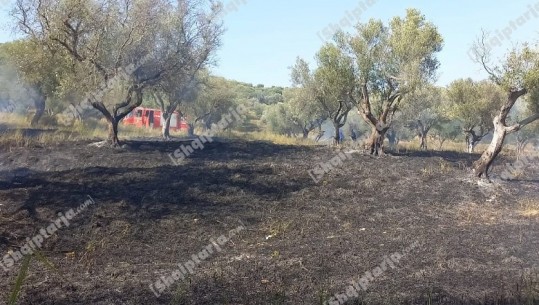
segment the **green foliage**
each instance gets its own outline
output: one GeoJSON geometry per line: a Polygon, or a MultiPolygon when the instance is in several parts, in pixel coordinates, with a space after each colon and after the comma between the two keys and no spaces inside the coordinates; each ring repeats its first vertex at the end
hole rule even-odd
{"type": "Polygon", "coordinates": [[[18,275],[11,294],[9,298],[8,303],[10,305],[14,305],[16,304],[20,294],[22,290],[22,287],[26,278],[27,273],[30,266],[30,263],[33,256],[29,255],[24,257],[19,274],[18,275]]]}
{"type": "Polygon", "coordinates": [[[431,134],[436,138],[443,144],[444,141],[448,140],[452,141],[463,134],[459,122],[442,118],[434,124],[432,129],[431,134]]]}
{"type": "Polygon", "coordinates": [[[417,89],[404,97],[401,109],[402,114],[400,118],[409,123],[414,123],[418,121],[422,122],[423,125],[427,126],[431,126],[443,117],[443,106],[442,89],[432,85],[427,85],[417,89]]]}
{"type": "Polygon", "coordinates": [[[279,103],[277,104],[267,106],[263,116],[263,120],[271,132],[278,134],[291,136],[302,132],[301,128],[295,123],[290,110],[290,105],[283,103],[279,103]]]}
{"type": "Polygon", "coordinates": [[[299,89],[297,92],[296,101],[292,101],[292,105],[298,117],[304,123],[314,118],[324,119],[329,118],[335,126],[343,127],[346,122],[347,116],[352,107],[351,94],[356,86],[354,76],[354,70],[351,58],[346,56],[344,52],[336,44],[328,43],[322,47],[316,55],[318,68],[312,73],[306,61],[302,59],[298,58],[294,67],[293,65],[291,75],[293,82],[299,89]],[[314,108],[308,108],[311,113],[307,112],[303,116],[299,117],[298,109],[307,106],[314,108]]]}
{"type": "Polygon", "coordinates": [[[495,84],[489,81],[484,81],[476,82],[469,78],[467,79],[461,79],[453,81],[447,88],[445,92],[445,99],[447,99],[447,103],[445,107],[445,112],[449,118],[460,121],[463,130],[470,130],[479,127],[487,130],[491,128],[492,124],[492,120],[499,108],[506,98],[506,94],[495,84]]]}
{"type": "Polygon", "coordinates": [[[16,304],[21,292],[22,292],[22,288],[26,279],[31,262],[34,257],[44,264],[47,268],[54,272],[58,273],[58,271],[54,265],[39,251],[35,251],[33,255],[27,255],[23,258],[21,268],[17,277],[12,291],[9,298],[8,303],[10,305],[14,305],[16,304]]]}
{"type": "Polygon", "coordinates": [[[356,86],[354,75],[354,70],[351,58],[346,56],[344,52],[334,44],[325,44],[316,55],[318,66],[314,73],[314,94],[316,99],[320,100],[322,106],[328,113],[331,118],[331,113],[335,113],[340,106],[338,101],[346,101],[348,104],[350,95],[354,90],[356,86]]]}
{"type": "Polygon", "coordinates": [[[58,98],[60,85],[63,78],[67,78],[71,72],[71,67],[72,61],[65,52],[59,52],[51,53],[37,41],[33,39],[23,39],[5,43],[0,45],[0,64],[3,70],[0,76],[2,83],[0,90],[4,96],[4,99],[8,99],[21,106],[40,98],[47,99],[47,107],[54,112],[62,111],[66,106],[63,99],[58,98]]]}
{"type": "Polygon", "coordinates": [[[288,106],[289,114],[293,121],[302,131],[309,132],[321,124],[327,118],[324,113],[324,110],[321,106],[305,88],[287,88],[283,93],[285,102],[288,106]]]}
{"type": "Polygon", "coordinates": [[[496,74],[493,75],[495,81],[499,83],[506,92],[507,90],[525,88],[530,91],[539,90],[539,54],[537,50],[533,49],[526,44],[522,49],[513,49],[507,56],[501,66],[496,66],[494,70],[496,74]]]}
{"type": "Polygon", "coordinates": [[[41,49],[46,50],[51,54],[67,54],[72,62],[71,73],[59,81],[63,99],[74,101],[89,101],[93,107],[100,111],[110,124],[109,140],[114,145],[119,144],[115,127],[125,116],[142,103],[144,91],[159,85],[162,80],[179,75],[191,75],[212,62],[212,56],[219,46],[223,28],[220,15],[223,9],[222,5],[216,2],[191,0],[183,1],[151,0],[123,1],[119,0],[89,1],[68,0],[64,1],[44,0],[19,0],[12,11],[21,32],[41,49]]]}
{"type": "Polygon", "coordinates": [[[236,95],[234,92],[233,85],[225,79],[221,77],[208,76],[207,80],[203,82],[192,99],[188,99],[180,107],[181,112],[187,116],[189,122],[194,123],[201,123],[204,127],[209,129],[213,123],[217,122],[221,119],[222,115],[228,113],[230,108],[236,104],[236,95]]]}
{"type": "MultiPolygon", "coordinates": [[[[387,27],[381,20],[371,20],[364,24],[357,25],[355,35],[344,35],[338,40],[342,49],[349,50],[348,55],[354,59],[356,67],[356,82],[362,86],[359,96],[358,103],[369,103],[363,107],[366,115],[372,110],[378,118],[384,116],[391,122],[390,114],[395,112],[401,97],[423,84],[433,81],[439,65],[436,55],[442,48],[443,40],[436,27],[425,18],[418,10],[409,9],[405,18],[394,17],[387,27]]],[[[368,122],[372,124],[374,120],[370,118],[368,122]]]]}
{"type": "MultiPolygon", "coordinates": [[[[535,47],[531,47],[527,44],[520,48],[515,48],[510,51],[500,64],[492,63],[492,49],[484,43],[488,39],[488,35],[484,34],[474,45],[473,49],[476,60],[486,71],[489,75],[491,80],[499,86],[505,93],[506,97],[513,93],[521,91],[519,96],[527,95],[532,98],[526,98],[527,106],[531,114],[524,126],[539,118],[539,50],[535,47]]],[[[515,104],[505,106],[510,110],[515,104]]]]}

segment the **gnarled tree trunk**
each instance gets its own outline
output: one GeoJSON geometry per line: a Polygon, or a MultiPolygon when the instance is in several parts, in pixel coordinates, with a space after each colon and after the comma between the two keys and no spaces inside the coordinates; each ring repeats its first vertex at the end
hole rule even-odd
{"type": "MultiPolygon", "coordinates": [[[[490,133],[490,129],[485,131],[481,126],[479,134],[476,133],[473,128],[464,131],[466,135],[466,138],[467,152],[471,154],[473,153],[475,148],[479,143],[486,135],[490,133]]],[[[505,121],[505,117],[503,120],[505,121]]]]}
{"type": "Polygon", "coordinates": [[[494,132],[492,141],[479,160],[475,161],[473,165],[474,174],[478,177],[480,177],[488,179],[488,172],[494,160],[498,155],[501,151],[503,147],[504,141],[507,135],[507,128],[503,122],[505,120],[499,115],[494,118],[494,132]]]}
{"type": "Polygon", "coordinates": [[[118,129],[119,121],[114,118],[110,117],[112,118],[112,120],[108,120],[108,125],[109,123],[108,130],[108,137],[107,141],[113,146],[119,146],[120,142],[118,136],[118,129]]]}
{"type": "Polygon", "coordinates": [[[474,151],[475,147],[481,140],[480,138],[476,136],[476,135],[473,131],[466,133],[466,149],[467,153],[472,154],[474,151]]]}
{"type": "Polygon", "coordinates": [[[428,123],[424,124],[421,120],[416,120],[418,121],[414,124],[420,141],[420,150],[428,150],[427,141],[427,137],[428,133],[430,130],[429,124],[428,123]]]}
{"type": "Polygon", "coordinates": [[[389,142],[390,148],[391,149],[395,151],[398,151],[399,137],[397,132],[393,129],[389,129],[386,134],[386,138],[387,138],[389,142]]]}
{"type": "Polygon", "coordinates": [[[387,133],[388,128],[378,128],[374,127],[372,130],[371,136],[369,140],[369,142],[370,154],[375,155],[380,155],[384,154],[383,145],[386,133],[387,133]]]}
{"type": "Polygon", "coordinates": [[[339,144],[341,143],[340,130],[340,124],[334,124],[334,144],[338,145],[339,144]]]}
{"type": "Polygon", "coordinates": [[[103,114],[109,124],[108,129],[109,134],[108,135],[107,141],[111,146],[116,147],[120,146],[121,144],[118,137],[118,126],[122,119],[130,113],[134,109],[142,104],[142,87],[135,86],[130,88],[127,95],[125,99],[122,103],[117,104],[113,107],[112,112],[109,111],[102,101],[94,100],[91,104],[92,106],[103,114]]]}
{"type": "Polygon", "coordinates": [[[482,155],[481,158],[473,163],[473,172],[476,177],[488,179],[488,172],[495,159],[502,150],[505,138],[508,134],[519,130],[519,129],[537,118],[532,117],[517,124],[510,127],[506,126],[506,119],[514,105],[520,96],[524,95],[528,92],[525,88],[520,90],[511,91],[506,102],[505,102],[500,111],[495,117],[493,121],[494,127],[494,133],[492,141],[489,146],[482,155]]]}

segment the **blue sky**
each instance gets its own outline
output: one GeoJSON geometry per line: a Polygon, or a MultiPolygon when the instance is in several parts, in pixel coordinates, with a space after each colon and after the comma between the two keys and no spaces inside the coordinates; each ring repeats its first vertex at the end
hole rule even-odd
{"type": "MultiPolygon", "coordinates": [[[[465,77],[479,79],[486,78],[479,66],[471,61],[468,55],[471,44],[481,33],[481,28],[490,31],[498,40],[492,43],[497,56],[501,56],[514,45],[524,42],[535,43],[539,41],[539,0],[529,1],[525,0],[501,1],[476,0],[472,1],[410,0],[401,1],[379,0],[346,1],[314,0],[224,0],[224,5],[228,7],[224,20],[227,31],[223,38],[223,45],[218,54],[219,64],[213,69],[214,73],[232,79],[255,84],[290,86],[289,67],[294,64],[295,58],[299,56],[314,63],[313,56],[325,41],[323,31],[333,24],[343,23],[342,30],[350,32],[354,29],[346,24],[350,22],[364,22],[371,18],[381,19],[387,21],[394,16],[404,16],[406,8],[417,8],[432,22],[437,26],[445,41],[443,50],[438,56],[441,62],[438,85],[445,85],[458,78],[465,77]]],[[[8,19],[6,11],[10,0],[0,0],[0,20],[4,25],[0,30],[0,42],[13,39],[10,28],[4,24],[8,19]]]]}

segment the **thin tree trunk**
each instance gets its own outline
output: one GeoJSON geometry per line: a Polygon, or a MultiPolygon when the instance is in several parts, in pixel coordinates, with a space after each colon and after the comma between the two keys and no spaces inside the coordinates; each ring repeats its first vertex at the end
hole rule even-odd
{"type": "Polygon", "coordinates": [[[172,114],[169,114],[163,113],[163,118],[164,120],[162,128],[162,135],[163,139],[168,140],[170,139],[170,126],[172,114]]]}
{"type": "Polygon", "coordinates": [[[481,138],[477,137],[473,132],[469,132],[466,136],[466,149],[467,153],[472,154],[477,144],[480,142],[481,138]]]}
{"type": "Polygon", "coordinates": [[[441,139],[440,142],[439,146],[439,150],[441,151],[444,143],[445,143],[446,139],[441,139]]]}
{"type": "Polygon", "coordinates": [[[334,134],[334,144],[337,145],[341,143],[340,134],[340,128],[339,124],[334,124],[335,133],[334,134]]]}
{"type": "Polygon", "coordinates": [[[419,134],[420,142],[420,150],[428,150],[427,144],[427,140],[426,133],[422,132],[419,134]]]}
{"type": "Polygon", "coordinates": [[[517,149],[516,150],[517,156],[517,160],[520,159],[521,156],[524,152],[526,148],[529,143],[529,139],[521,136],[521,133],[517,133],[516,140],[516,145],[517,149]]]}
{"type": "Polygon", "coordinates": [[[193,137],[194,135],[195,125],[191,123],[189,123],[188,126],[188,135],[189,137],[193,137]]]}
{"type": "Polygon", "coordinates": [[[476,177],[484,178],[488,179],[488,171],[495,159],[502,150],[505,138],[507,134],[518,131],[523,127],[539,118],[539,114],[535,114],[516,124],[510,127],[506,127],[506,119],[517,100],[528,92],[527,89],[516,90],[510,91],[507,101],[502,106],[499,113],[495,117],[493,121],[494,129],[494,133],[492,141],[486,151],[482,155],[480,159],[473,163],[473,170],[476,177]]]}
{"type": "Polygon", "coordinates": [[[31,121],[30,126],[33,127],[37,126],[38,123],[45,111],[46,103],[46,98],[40,96],[35,99],[34,102],[36,109],[36,111],[31,121]]]}
{"type": "Polygon", "coordinates": [[[302,132],[303,134],[303,139],[307,139],[309,135],[310,131],[311,130],[307,130],[305,127],[302,132]]]}

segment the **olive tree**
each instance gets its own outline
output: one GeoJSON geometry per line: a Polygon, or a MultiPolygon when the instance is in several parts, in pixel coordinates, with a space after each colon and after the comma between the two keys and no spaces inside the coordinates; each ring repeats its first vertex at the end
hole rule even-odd
{"type": "Polygon", "coordinates": [[[308,138],[310,132],[319,127],[327,118],[321,106],[309,93],[305,88],[286,88],[283,92],[284,103],[288,106],[287,109],[290,120],[300,131],[304,139],[308,138]]]}
{"type": "Polygon", "coordinates": [[[296,63],[292,70],[292,79],[295,85],[307,90],[309,95],[315,100],[322,111],[323,115],[330,119],[335,129],[334,140],[336,144],[340,143],[340,129],[345,125],[348,114],[353,108],[351,97],[351,92],[355,91],[356,85],[354,77],[354,69],[352,61],[335,43],[326,43],[319,51],[316,55],[317,67],[315,71],[311,72],[307,63],[303,60],[298,58],[296,63]]]}
{"type": "Polygon", "coordinates": [[[447,101],[446,110],[449,117],[459,122],[462,130],[465,135],[467,152],[472,154],[476,146],[482,139],[493,130],[492,120],[495,115],[496,110],[502,102],[504,98],[504,94],[497,85],[487,80],[476,82],[469,78],[467,79],[459,79],[452,82],[447,88],[445,92],[445,98],[447,101]]]}
{"type": "MultiPolygon", "coordinates": [[[[213,124],[221,120],[222,116],[227,113],[236,102],[236,95],[233,90],[232,84],[222,77],[206,76],[199,77],[194,91],[190,93],[187,99],[180,106],[181,112],[188,120],[188,136],[194,136],[195,128],[197,124],[201,123],[203,127],[207,130],[211,128],[213,124]]],[[[232,127],[232,123],[227,127],[232,127]]],[[[233,122],[237,124],[242,122],[233,122]]]]}
{"type": "Polygon", "coordinates": [[[372,131],[369,143],[372,154],[378,154],[381,150],[386,132],[390,127],[394,114],[398,110],[403,97],[421,85],[435,80],[439,63],[435,55],[442,49],[443,40],[436,27],[430,22],[417,9],[408,9],[405,17],[395,17],[385,26],[381,20],[371,20],[366,23],[357,25],[355,34],[346,36],[341,42],[340,47],[347,52],[355,64],[355,81],[359,88],[358,92],[350,91],[350,97],[354,100],[360,114],[370,126],[372,131]]]}
{"type": "Polygon", "coordinates": [[[488,172],[494,161],[503,148],[505,139],[507,135],[518,131],[533,122],[539,119],[539,51],[526,45],[521,48],[514,49],[506,56],[501,65],[492,64],[491,59],[491,51],[485,42],[487,38],[484,34],[476,43],[474,47],[474,52],[476,60],[481,64],[489,75],[492,81],[505,91],[505,98],[499,107],[496,108],[496,114],[492,122],[494,127],[493,138],[487,149],[483,153],[480,158],[473,165],[473,170],[476,177],[488,179],[488,172]],[[524,99],[527,103],[530,113],[527,117],[517,122],[509,124],[507,119],[511,111],[517,102],[524,99]],[[527,94],[531,98],[523,99],[527,94]]]}
{"type": "Polygon", "coordinates": [[[68,77],[72,61],[67,55],[65,51],[51,52],[44,46],[34,39],[22,39],[11,42],[5,43],[0,46],[0,59],[2,66],[2,70],[8,74],[3,76],[2,80],[5,85],[9,84],[9,88],[2,89],[10,95],[10,99],[15,101],[20,104],[29,101],[33,103],[36,110],[31,121],[30,126],[36,126],[46,110],[46,102],[54,99],[62,78],[68,77]]]}
{"type": "Polygon", "coordinates": [[[291,137],[301,132],[300,126],[295,123],[293,118],[291,114],[291,108],[289,104],[282,102],[274,104],[267,105],[262,117],[262,119],[267,126],[270,131],[276,134],[287,135],[285,136],[291,137]]]}
{"type": "Polygon", "coordinates": [[[441,89],[431,85],[427,85],[412,92],[404,97],[403,100],[402,113],[401,120],[404,120],[405,125],[416,133],[420,141],[420,150],[428,150],[427,137],[432,128],[442,119],[442,98],[441,89]]]}

